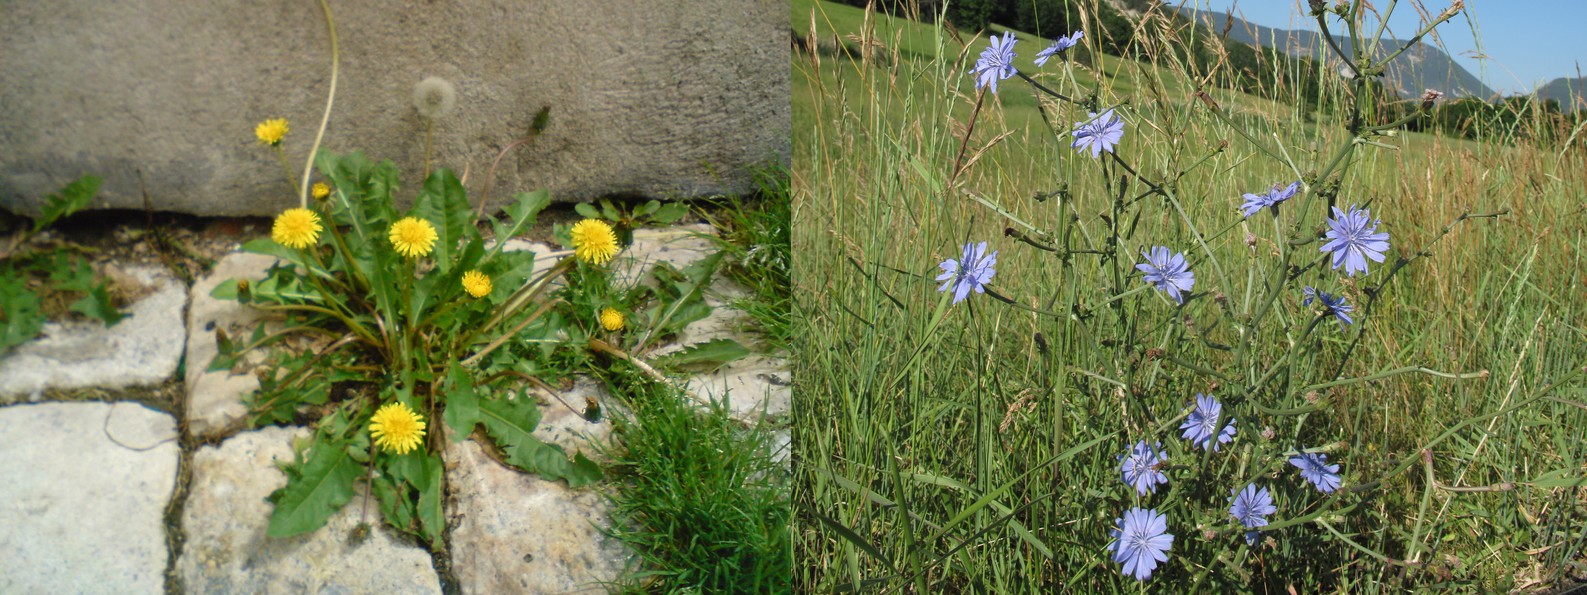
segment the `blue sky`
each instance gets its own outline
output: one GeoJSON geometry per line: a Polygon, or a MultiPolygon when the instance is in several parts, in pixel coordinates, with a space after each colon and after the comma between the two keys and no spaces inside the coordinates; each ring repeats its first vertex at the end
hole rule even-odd
{"type": "MultiPolygon", "coordinates": [[[[1491,87],[1506,94],[1531,91],[1533,87],[1560,77],[1587,76],[1587,0],[1466,0],[1466,11],[1436,29],[1439,45],[1465,68],[1491,87]]],[[[1304,15],[1306,0],[1185,0],[1185,6],[1232,13],[1251,22],[1274,28],[1317,30],[1315,20],[1304,15]]],[[[1449,0],[1400,0],[1390,20],[1389,29],[1397,38],[1406,39],[1418,32],[1421,18],[1415,7],[1419,3],[1434,16],[1449,5],[1449,0]]],[[[1367,4],[1385,9],[1390,0],[1368,0],[1367,4]]],[[[1169,4],[1178,6],[1179,0],[1169,0],[1169,4]]],[[[1332,31],[1337,19],[1329,22],[1332,31]]]]}

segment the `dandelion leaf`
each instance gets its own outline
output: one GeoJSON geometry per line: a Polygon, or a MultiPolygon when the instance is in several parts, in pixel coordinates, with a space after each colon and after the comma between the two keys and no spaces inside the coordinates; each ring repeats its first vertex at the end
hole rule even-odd
{"type": "Polygon", "coordinates": [[[443,168],[437,170],[426,179],[423,189],[415,199],[413,215],[426,220],[435,225],[440,236],[434,247],[434,261],[443,270],[450,268],[455,261],[454,254],[460,240],[464,239],[466,233],[474,231],[472,224],[473,213],[469,207],[465,192],[458,179],[450,170],[443,168]]]}
{"type": "Polygon", "coordinates": [[[71,310],[102,321],[106,326],[113,326],[123,319],[124,315],[113,305],[112,300],[106,287],[102,282],[87,290],[84,296],[78,300],[71,306],[71,310]]]}
{"type": "Polygon", "coordinates": [[[479,420],[479,400],[471,379],[457,362],[453,361],[449,366],[445,396],[445,406],[444,417],[447,424],[462,437],[470,434],[479,420]]]}
{"type": "Polygon", "coordinates": [[[102,182],[101,178],[91,175],[86,175],[67,185],[57,194],[50,195],[41,209],[41,217],[34,222],[33,232],[37,232],[59,220],[89,205],[97,194],[102,182]]]}
{"type": "Polygon", "coordinates": [[[503,399],[487,399],[479,402],[480,420],[486,430],[506,454],[506,462],[520,469],[537,474],[548,480],[566,480],[570,487],[580,487],[598,480],[600,473],[598,466],[581,455],[574,461],[570,461],[561,447],[543,442],[532,434],[540,419],[538,407],[532,400],[522,399],[511,401],[503,399]]]}
{"type": "Polygon", "coordinates": [[[25,278],[13,275],[9,270],[0,270],[0,351],[30,340],[39,333],[45,320],[41,310],[40,302],[36,295],[28,289],[25,278]]]}
{"type": "Polygon", "coordinates": [[[339,444],[329,443],[322,438],[317,438],[305,463],[287,468],[288,482],[286,486],[272,494],[270,498],[276,505],[271,515],[267,532],[269,537],[286,537],[311,532],[325,525],[330,516],[351,500],[354,494],[354,483],[360,473],[360,469],[339,444]]]}
{"type": "Polygon", "coordinates": [[[749,350],[733,339],[720,338],[704,342],[689,345],[680,350],[657,358],[651,362],[655,367],[681,369],[702,369],[706,371],[714,370],[726,364],[743,358],[749,355],[749,350]]]}
{"type": "Polygon", "coordinates": [[[497,241],[502,242],[518,235],[526,228],[534,224],[539,213],[550,204],[549,192],[542,189],[532,192],[520,192],[514,196],[515,201],[504,208],[508,221],[504,223],[498,221],[493,228],[497,241]]]}

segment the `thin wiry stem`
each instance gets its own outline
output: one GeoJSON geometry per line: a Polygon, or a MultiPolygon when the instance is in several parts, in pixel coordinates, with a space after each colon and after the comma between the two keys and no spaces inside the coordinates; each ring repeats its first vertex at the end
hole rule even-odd
{"type": "Polygon", "coordinates": [[[334,102],[339,74],[339,42],[332,14],[328,0],[320,0],[321,5],[325,16],[331,43],[332,67],[328,96],[320,125],[307,159],[305,170],[300,183],[300,207],[306,209],[312,172],[318,149],[322,143],[334,102]]]}

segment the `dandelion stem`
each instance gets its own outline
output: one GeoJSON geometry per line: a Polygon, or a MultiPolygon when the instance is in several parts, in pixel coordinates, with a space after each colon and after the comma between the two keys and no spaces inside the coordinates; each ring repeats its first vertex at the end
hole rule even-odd
{"type": "Polygon", "coordinates": [[[307,208],[307,203],[309,192],[309,182],[318,150],[323,140],[334,101],[339,73],[339,42],[333,18],[328,0],[319,0],[325,15],[331,46],[332,65],[328,96],[320,125],[308,156],[301,182],[300,193],[300,208],[307,208]]]}

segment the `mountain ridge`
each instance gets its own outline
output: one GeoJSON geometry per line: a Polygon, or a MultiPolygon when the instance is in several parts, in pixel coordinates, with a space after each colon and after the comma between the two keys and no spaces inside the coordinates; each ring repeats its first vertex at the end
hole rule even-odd
{"type": "MultiPolygon", "coordinates": [[[[1387,65],[1384,76],[1385,82],[1402,98],[1417,97],[1426,89],[1438,90],[1452,98],[1473,97],[1486,100],[1496,97],[1497,93],[1474,76],[1437,47],[1426,43],[1419,43],[1387,65]]],[[[1331,68],[1337,71],[1344,68],[1339,59],[1325,44],[1319,32],[1302,29],[1296,30],[1267,27],[1222,12],[1201,10],[1183,6],[1170,8],[1217,34],[1228,28],[1228,39],[1258,47],[1279,48],[1292,56],[1324,57],[1331,68]]],[[[1385,39],[1378,49],[1378,56],[1384,56],[1405,44],[1405,40],[1385,39]]],[[[1336,41],[1345,52],[1352,52],[1349,39],[1334,34],[1336,41]]]]}

